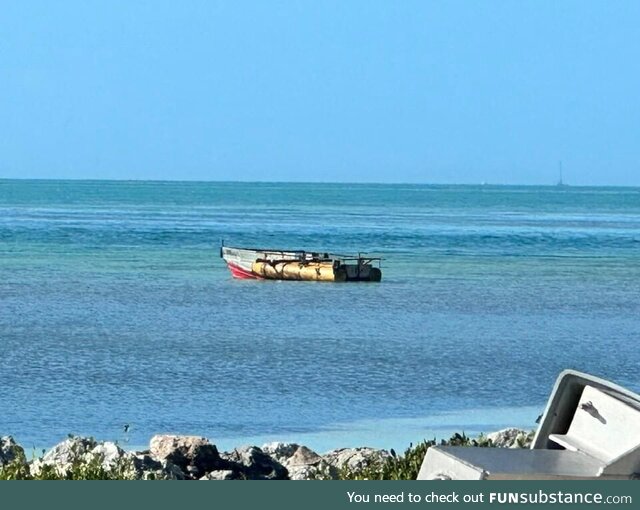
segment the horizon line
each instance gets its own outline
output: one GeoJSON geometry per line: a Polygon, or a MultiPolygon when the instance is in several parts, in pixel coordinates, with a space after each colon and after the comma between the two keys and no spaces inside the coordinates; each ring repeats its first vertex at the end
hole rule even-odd
{"type": "Polygon", "coordinates": [[[363,182],[349,181],[297,181],[275,180],[271,181],[263,180],[228,180],[178,179],[110,178],[80,178],[76,177],[54,178],[24,177],[0,177],[0,181],[62,181],[85,182],[131,182],[172,183],[208,183],[231,184],[289,184],[310,185],[314,184],[323,185],[364,185],[399,186],[403,185],[426,186],[456,186],[499,187],[548,187],[561,189],[572,188],[587,188],[600,187],[623,188],[638,188],[640,184],[635,185],[611,184],[568,184],[564,183],[536,184],[512,183],[500,183],[482,182],[478,183],[466,182],[411,182],[407,181],[393,182],[367,181],[363,182]]]}

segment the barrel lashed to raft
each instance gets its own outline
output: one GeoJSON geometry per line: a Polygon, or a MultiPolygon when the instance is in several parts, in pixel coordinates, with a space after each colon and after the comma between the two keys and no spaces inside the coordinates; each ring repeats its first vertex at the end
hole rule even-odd
{"type": "Polygon", "coordinates": [[[320,262],[278,261],[258,260],[252,264],[252,271],[257,274],[266,279],[293,280],[302,280],[331,281],[340,282],[345,281],[347,277],[346,270],[333,261],[320,262]]]}

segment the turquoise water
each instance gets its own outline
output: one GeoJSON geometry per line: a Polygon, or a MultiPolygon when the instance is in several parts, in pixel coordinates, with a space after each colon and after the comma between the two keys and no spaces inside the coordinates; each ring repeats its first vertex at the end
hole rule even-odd
{"type": "Polygon", "coordinates": [[[50,445],[73,433],[145,444],[155,432],[202,434],[223,445],[246,441],[286,439],[304,442],[317,449],[366,444],[397,448],[450,430],[481,431],[514,424],[533,428],[557,374],[566,367],[583,370],[640,390],[640,188],[609,188],[67,181],[0,180],[0,372],[2,376],[0,434],[12,434],[24,445],[50,445]],[[381,284],[233,281],[218,254],[220,238],[229,244],[344,252],[368,251],[384,256],[381,284]],[[132,431],[123,439],[122,426],[129,422],[132,431]]]}

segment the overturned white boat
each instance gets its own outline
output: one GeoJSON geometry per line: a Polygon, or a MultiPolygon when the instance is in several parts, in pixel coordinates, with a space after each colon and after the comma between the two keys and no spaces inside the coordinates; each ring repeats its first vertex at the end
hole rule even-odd
{"type": "Polygon", "coordinates": [[[640,477],[640,395],[607,381],[581,372],[566,370],[559,375],[548,402],[530,449],[488,448],[445,446],[435,446],[428,449],[417,479],[457,479],[462,480],[507,479],[627,479],[640,477]]]}

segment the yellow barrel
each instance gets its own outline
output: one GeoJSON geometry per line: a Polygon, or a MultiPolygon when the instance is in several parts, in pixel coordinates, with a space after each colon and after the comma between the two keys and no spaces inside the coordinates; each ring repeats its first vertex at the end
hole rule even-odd
{"type": "Polygon", "coordinates": [[[257,260],[252,265],[252,271],[266,279],[293,280],[326,281],[346,281],[346,273],[339,268],[334,270],[334,265],[332,261],[312,262],[290,261],[280,261],[274,262],[257,260]]]}

